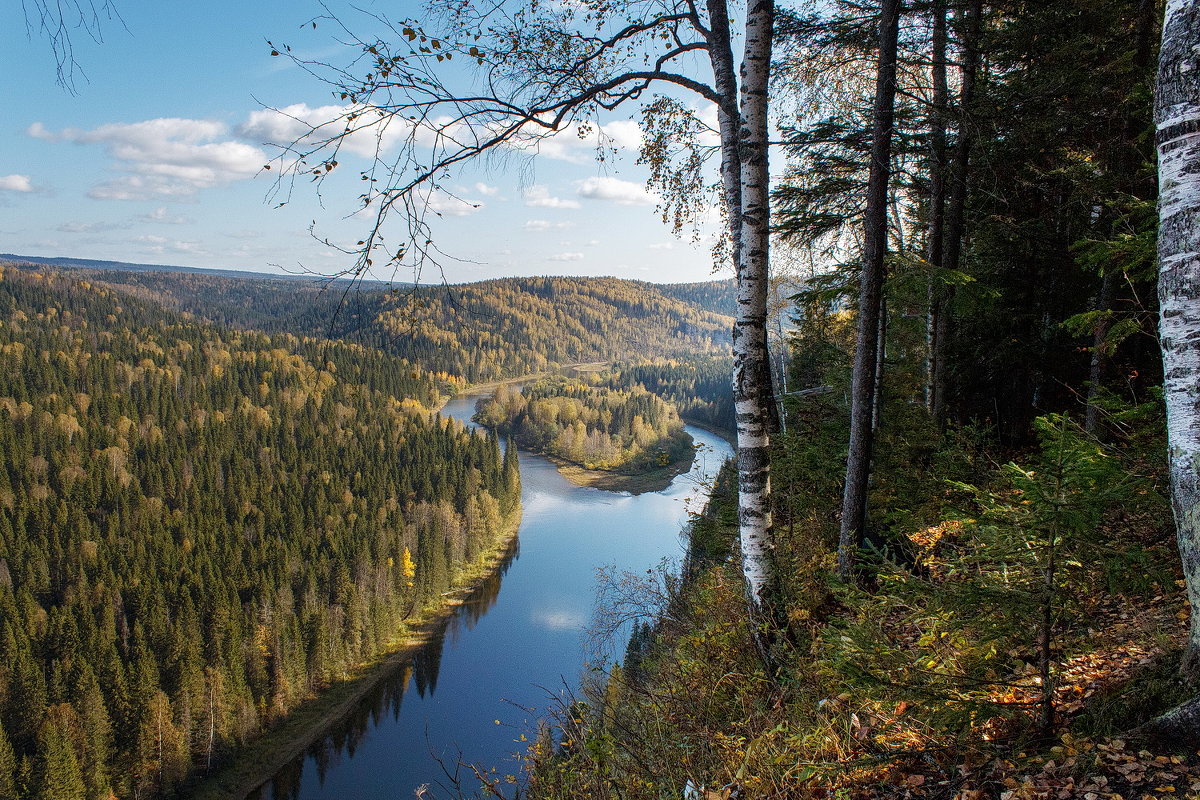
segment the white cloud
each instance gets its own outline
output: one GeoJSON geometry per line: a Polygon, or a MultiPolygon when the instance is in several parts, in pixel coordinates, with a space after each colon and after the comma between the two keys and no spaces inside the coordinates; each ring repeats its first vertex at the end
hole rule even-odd
{"type": "Polygon", "coordinates": [[[621,205],[654,205],[660,199],[648,191],[640,184],[607,176],[594,176],[574,183],[578,195],[585,198],[612,202],[621,205]]]}
{"type": "Polygon", "coordinates": [[[109,124],[87,131],[69,128],[57,133],[48,131],[38,122],[26,131],[31,136],[49,141],[67,141],[79,144],[104,144],[119,169],[129,174],[94,187],[88,196],[101,199],[139,199],[168,196],[189,196],[200,190],[254,177],[267,159],[265,153],[256,147],[226,138],[226,126],[218,121],[174,118],[160,118],[141,122],[109,124]]]}
{"type": "Polygon", "coordinates": [[[452,195],[436,194],[427,202],[427,208],[437,214],[444,216],[466,216],[476,213],[485,206],[481,203],[473,203],[452,195]]]}
{"type": "Polygon", "coordinates": [[[30,176],[21,174],[11,174],[6,176],[0,176],[0,191],[11,191],[15,192],[26,193],[34,191],[30,176]]]}
{"type": "Polygon", "coordinates": [[[549,256],[547,260],[553,262],[573,262],[582,260],[584,258],[584,254],[580,252],[565,252],[549,256]]]}
{"type": "Polygon", "coordinates": [[[46,129],[40,121],[32,123],[26,131],[28,136],[46,141],[56,142],[62,140],[62,136],[54,133],[46,129]]]}
{"type": "MultiPolygon", "coordinates": [[[[444,145],[451,149],[476,144],[501,132],[500,123],[472,125],[447,116],[415,121],[399,114],[378,116],[375,112],[350,105],[330,105],[311,107],[304,102],[251,112],[235,133],[245,140],[279,146],[315,146],[326,140],[340,138],[342,151],[369,158],[386,151],[402,142],[420,147],[444,145]]],[[[632,150],[641,147],[641,130],[633,120],[618,120],[598,127],[571,123],[559,132],[546,135],[540,126],[528,125],[525,130],[505,140],[504,148],[579,164],[595,160],[598,148],[632,150]]],[[[475,191],[485,196],[495,195],[499,189],[478,181],[474,186],[475,191]]]]}
{"type": "Polygon", "coordinates": [[[133,241],[146,246],[142,248],[143,252],[155,254],[179,253],[190,254],[201,254],[206,252],[198,241],[173,240],[157,235],[144,235],[133,238],[133,241]]]}
{"type": "Polygon", "coordinates": [[[368,158],[384,153],[399,143],[407,142],[423,148],[458,139],[470,142],[470,130],[447,116],[415,122],[402,115],[379,116],[374,112],[348,105],[331,105],[311,107],[302,102],[278,108],[270,108],[252,112],[236,130],[238,136],[247,140],[279,147],[299,146],[316,147],[328,140],[340,139],[340,150],[368,158]]]}
{"type": "Polygon", "coordinates": [[[171,225],[191,223],[193,220],[183,216],[175,216],[170,214],[166,207],[159,207],[153,211],[136,217],[137,221],[171,225]]]}
{"type": "Polygon", "coordinates": [[[639,124],[632,120],[618,120],[602,126],[602,130],[605,137],[610,140],[613,145],[619,148],[631,150],[638,150],[642,144],[642,131],[639,124]]]}
{"type": "Polygon", "coordinates": [[[648,249],[655,250],[672,250],[676,247],[674,242],[664,242],[660,243],[656,243],[648,245],[648,249]]]}
{"type": "Polygon", "coordinates": [[[524,191],[525,205],[532,207],[567,209],[577,209],[581,207],[577,201],[559,198],[550,195],[548,187],[544,185],[534,185],[524,191]]]}
{"type": "Polygon", "coordinates": [[[482,182],[476,182],[474,186],[475,191],[480,194],[486,196],[495,196],[499,191],[499,187],[491,186],[482,182]]]}
{"type": "Polygon", "coordinates": [[[512,138],[506,144],[509,148],[571,163],[582,164],[595,160],[600,150],[637,150],[642,144],[641,130],[637,123],[631,120],[618,120],[598,127],[591,125],[585,128],[578,123],[570,123],[557,133],[546,135],[538,127],[528,128],[532,132],[512,138]]]}
{"type": "Polygon", "coordinates": [[[97,233],[110,231],[127,229],[131,226],[127,224],[102,222],[87,223],[73,222],[67,222],[60,225],[56,228],[57,231],[67,233],[97,233]]]}
{"type": "Polygon", "coordinates": [[[576,223],[572,221],[565,221],[555,222],[539,219],[530,219],[523,226],[523,230],[539,232],[553,230],[560,230],[574,227],[576,223]]]}
{"type": "Polygon", "coordinates": [[[93,187],[88,193],[89,198],[103,200],[141,200],[166,197],[185,198],[197,192],[195,187],[159,176],[145,176],[133,175],[106,181],[93,187]]]}
{"type": "MultiPolygon", "coordinates": [[[[303,102],[283,107],[263,109],[248,114],[247,120],[237,127],[236,134],[243,139],[280,147],[286,147],[298,144],[314,144],[323,139],[337,136],[345,131],[347,116],[353,111],[350,106],[332,105],[311,107],[303,102]]],[[[379,139],[382,130],[376,126],[368,126],[344,138],[342,148],[359,156],[369,157],[375,155],[377,146],[383,149],[387,145],[379,139]]]]}

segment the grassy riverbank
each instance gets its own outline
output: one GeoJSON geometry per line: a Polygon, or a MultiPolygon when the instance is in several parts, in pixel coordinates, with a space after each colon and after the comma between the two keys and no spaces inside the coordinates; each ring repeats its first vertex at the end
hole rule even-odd
{"type": "Polygon", "coordinates": [[[239,748],[227,763],[182,794],[194,800],[240,800],[266,782],[322,736],[335,723],[350,713],[369,692],[407,662],[485,579],[496,573],[512,554],[516,546],[522,511],[519,506],[505,521],[496,548],[477,561],[465,567],[455,584],[455,589],[443,595],[440,601],[415,611],[406,625],[384,651],[311,698],[254,740],[239,748]]]}
{"type": "Polygon", "coordinates": [[[555,464],[559,472],[569,481],[576,486],[597,488],[617,492],[628,492],[635,495],[644,493],[661,491],[667,488],[675,477],[690,470],[695,457],[694,450],[688,457],[677,460],[665,466],[638,473],[626,474],[602,470],[592,470],[557,457],[539,453],[543,457],[555,464]]]}

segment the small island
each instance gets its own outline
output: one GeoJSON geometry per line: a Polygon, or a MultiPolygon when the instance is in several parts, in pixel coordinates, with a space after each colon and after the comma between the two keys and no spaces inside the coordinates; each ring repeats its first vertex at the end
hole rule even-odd
{"type": "Polygon", "coordinates": [[[481,402],[474,420],[512,439],[519,447],[544,455],[556,463],[563,475],[576,484],[635,493],[665,489],[674,476],[690,469],[695,452],[692,440],[675,408],[658,396],[639,387],[623,390],[597,386],[559,376],[550,376],[519,387],[501,385],[492,397],[481,402]]]}

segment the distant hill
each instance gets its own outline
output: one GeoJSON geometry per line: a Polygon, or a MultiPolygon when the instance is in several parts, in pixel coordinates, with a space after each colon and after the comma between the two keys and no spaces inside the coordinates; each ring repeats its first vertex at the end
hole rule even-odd
{"type": "Polygon", "coordinates": [[[732,308],[732,282],[663,285],[612,278],[507,278],[460,285],[413,287],[343,281],[322,283],[300,277],[98,261],[1,256],[20,266],[65,268],[118,291],[229,327],[339,339],[366,345],[409,360],[453,380],[476,382],[530,373],[566,363],[682,357],[727,353],[732,320],[724,311],[732,308]]]}
{"type": "Polygon", "coordinates": [[[163,272],[217,275],[236,278],[241,277],[271,278],[281,280],[312,280],[311,276],[272,275],[272,274],[230,269],[213,269],[173,265],[143,264],[118,261],[85,259],[66,257],[52,257],[28,256],[4,253],[0,253],[0,262],[6,262],[18,266],[25,264],[58,267],[68,269],[103,270],[111,270],[127,272],[163,272]]]}
{"type": "Polygon", "coordinates": [[[726,280],[659,285],[658,289],[665,295],[716,313],[732,317],[736,315],[735,281],[731,278],[726,280]]]}

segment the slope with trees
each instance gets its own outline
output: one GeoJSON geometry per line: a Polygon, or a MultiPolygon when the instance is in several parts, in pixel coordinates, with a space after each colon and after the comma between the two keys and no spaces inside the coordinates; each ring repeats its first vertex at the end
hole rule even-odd
{"type": "Polygon", "coordinates": [[[698,358],[727,351],[731,319],[719,310],[720,282],[672,286],[609,278],[507,278],[453,286],[399,287],[344,282],[324,284],[298,279],[273,279],[256,276],[239,277],[190,272],[81,269],[88,280],[201,317],[222,326],[343,340],[404,358],[459,385],[516,377],[567,364],[639,357],[698,358]]]}
{"type": "Polygon", "coordinates": [[[639,620],[625,660],[584,701],[565,708],[532,749],[533,797],[729,797],[732,786],[753,797],[1107,798],[1195,794],[1200,784],[1192,652],[1186,622],[1194,613],[1194,524],[1195,299],[1196,53],[1200,51],[1194,3],[1167,3],[1158,89],[1160,221],[1156,227],[1151,90],[1161,8],[1145,1],[991,4],[965,1],[902,4],[885,212],[886,257],[880,266],[864,248],[871,171],[875,88],[885,3],[829,3],[780,25],[780,47],[811,102],[786,135],[797,167],[779,193],[781,234],[837,266],[798,297],[793,384],[829,389],[787,398],[787,429],[773,448],[778,596],[785,620],[773,650],[777,672],[763,671],[736,592],[735,498],[725,482],[695,523],[686,569],[622,592],[616,614],[639,620]],[[870,437],[860,543],[840,538],[852,401],[871,410],[856,426],[870,437]],[[878,303],[859,288],[864,273],[881,267],[878,303]]]}
{"type": "Polygon", "coordinates": [[[640,388],[622,390],[590,385],[571,379],[552,377],[526,384],[517,389],[502,385],[492,397],[482,402],[475,418],[481,424],[511,438],[521,447],[554,456],[590,470],[636,473],[684,462],[689,464],[693,453],[691,437],[684,431],[683,423],[675,409],[658,396],[640,388]]]}
{"type": "Polygon", "coordinates": [[[664,359],[642,360],[615,363],[599,375],[601,382],[615,389],[642,388],[664,399],[676,408],[681,418],[731,437],[735,434],[736,426],[731,388],[729,383],[730,361],[726,355],[680,359],[664,359]]]}
{"type": "Polygon", "coordinates": [[[438,606],[464,570],[506,541],[520,496],[515,452],[504,457],[496,440],[430,414],[440,398],[438,380],[407,362],[352,344],[222,330],[85,281],[7,268],[0,274],[0,579],[0,790],[19,800],[172,796],[192,774],[205,772],[304,700],[391,645],[426,606],[438,606]]]}

